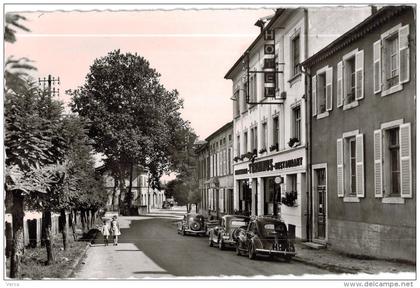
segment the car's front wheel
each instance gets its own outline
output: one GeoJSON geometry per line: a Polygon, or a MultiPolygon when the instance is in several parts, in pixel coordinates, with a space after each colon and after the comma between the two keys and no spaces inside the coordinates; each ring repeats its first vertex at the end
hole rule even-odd
{"type": "Polygon", "coordinates": [[[248,253],[249,259],[253,260],[256,259],[256,254],[255,249],[253,244],[251,243],[249,246],[248,253]]]}

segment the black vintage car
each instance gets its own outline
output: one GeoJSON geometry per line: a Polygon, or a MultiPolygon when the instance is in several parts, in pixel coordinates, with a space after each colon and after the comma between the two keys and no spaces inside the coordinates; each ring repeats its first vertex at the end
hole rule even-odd
{"type": "Polygon", "coordinates": [[[206,235],[205,223],[205,219],[203,215],[193,213],[189,213],[184,215],[182,221],[178,222],[178,228],[177,226],[178,233],[184,236],[184,235],[189,234],[202,236],[206,235]]]}
{"type": "Polygon", "coordinates": [[[287,261],[290,261],[292,257],[296,255],[295,249],[293,243],[289,239],[286,226],[284,222],[278,219],[267,217],[257,217],[249,222],[247,228],[242,228],[239,230],[236,244],[236,255],[242,255],[242,253],[247,253],[250,259],[255,259],[257,255],[279,256],[283,258],[287,261]]]}
{"type": "Polygon", "coordinates": [[[209,237],[209,246],[217,245],[221,251],[222,250],[227,247],[235,247],[237,237],[240,230],[238,229],[241,227],[246,228],[249,221],[249,217],[245,216],[233,215],[226,215],[222,217],[220,225],[213,228],[208,231],[209,237]]]}

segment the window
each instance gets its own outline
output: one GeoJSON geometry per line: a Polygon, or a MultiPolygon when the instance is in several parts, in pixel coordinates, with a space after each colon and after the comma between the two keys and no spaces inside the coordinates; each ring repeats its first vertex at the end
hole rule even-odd
{"type": "Polygon", "coordinates": [[[262,149],[266,149],[267,147],[268,140],[267,137],[268,139],[267,128],[267,124],[266,122],[262,124],[262,149]]]}
{"type": "Polygon", "coordinates": [[[229,134],[228,137],[229,142],[233,141],[232,140],[232,136],[233,135],[229,134]]]}
{"type": "Polygon", "coordinates": [[[359,198],[365,197],[364,180],[364,147],[363,134],[359,134],[359,130],[357,130],[344,133],[342,138],[337,139],[337,191],[339,197],[344,197],[344,202],[360,202],[359,198]]]}
{"type": "Polygon", "coordinates": [[[345,90],[344,103],[345,105],[351,103],[356,100],[355,99],[355,86],[356,82],[355,77],[355,58],[354,56],[344,61],[344,84],[345,90]]]}
{"type": "Polygon", "coordinates": [[[249,152],[253,152],[257,149],[258,145],[258,131],[257,127],[253,127],[255,128],[251,128],[251,151],[249,152]]]}
{"type": "Polygon", "coordinates": [[[381,96],[385,96],[401,90],[403,84],[409,81],[409,77],[410,71],[409,67],[410,61],[409,48],[409,25],[403,26],[399,24],[390,29],[381,35],[381,39],[377,41],[373,44],[373,67],[374,93],[378,93],[381,92],[381,96]]]}
{"type": "Polygon", "coordinates": [[[313,116],[317,116],[317,119],[324,118],[322,117],[328,116],[328,111],[332,111],[332,68],[327,66],[318,70],[315,76],[312,77],[312,111],[313,116]]]}
{"type": "Polygon", "coordinates": [[[403,123],[403,119],[381,124],[381,129],[374,131],[374,160],[375,188],[375,197],[383,197],[382,202],[387,203],[404,203],[404,198],[412,198],[412,192],[411,141],[411,128],[410,123],[403,123]]]}
{"type": "Polygon", "coordinates": [[[251,74],[253,75],[250,75],[249,80],[250,89],[249,90],[249,101],[254,103],[257,102],[257,78],[255,74],[251,74]]]}
{"type": "Polygon", "coordinates": [[[364,95],[364,50],[355,49],[343,56],[343,60],[337,63],[337,107],[343,106],[343,110],[346,110],[355,107],[359,106],[358,100],[363,99],[364,95]]]}
{"type": "Polygon", "coordinates": [[[243,145],[244,149],[244,153],[247,153],[248,151],[248,134],[246,131],[244,134],[244,147],[243,145]]]}
{"type": "Polygon", "coordinates": [[[237,135],[237,141],[236,146],[237,144],[236,148],[237,152],[236,150],[236,156],[239,157],[240,155],[241,150],[240,147],[240,142],[241,144],[240,139],[240,135],[237,135]]]}
{"type": "Polygon", "coordinates": [[[298,75],[300,72],[299,66],[300,60],[300,36],[299,34],[293,38],[292,41],[292,50],[291,48],[292,56],[292,77],[298,75]]]}
{"type": "Polygon", "coordinates": [[[243,93],[244,97],[242,99],[242,108],[241,113],[246,112],[248,108],[247,103],[249,99],[248,98],[248,92],[249,94],[248,87],[248,83],[244,83],[244,85],[243,89],[244,89],[243,93]]]}
{"type": "Polygon", "coordinates": [[[231,102],[233,102],[233,109],[234,117],[236,117],[240,115],[240,105],[239,90],[237,90],[234,94],[233,98],[231,99],[235,99],[231,102]]]}
{"type": "Polygon", "coordinates": [[[277,116],[273,118],[273,145],[278,145],[279,137],[279,117],[277,116]]]}
{"type": "Polygon", "coordinates": [[[317,90],[318,94],[317,97],[318,105],[317,109],[318,114],[322,114],[322,113],[326,112],[326,73],[323,73],[318,75],[317,90]]]}
{"type": "Polygon", "coordinates": [[[399,161],[400,163],[399,150],[399,128],[394,128],[386,130],[386,138],[388,149],[387,153],[389,156],[385,159],[389,162],[385,164],[389,167],[387,172],[389,177],[385,177],[389,179],[389,192],[388,190],[390,196],[400,196],[400,166],[399,161]]]}
{"type": "Polygon", "coordinates": [[[301,110],[300,105],[294,108],[293,109],[293,125],[292,129],[293,133],[293,137],[298,139],[300,143],[301,137],[301,110]]]}

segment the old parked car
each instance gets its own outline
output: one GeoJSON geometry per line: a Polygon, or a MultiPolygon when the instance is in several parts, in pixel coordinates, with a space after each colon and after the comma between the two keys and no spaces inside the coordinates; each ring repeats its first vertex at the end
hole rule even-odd
{"type": "Polygon", "coordinates": [[[249,222],[247,228],[242,228],[239,230],[236,244],[236,254],[241,255],[247,252],[249,259],[255,259],[259,255],[279,256],[283,258],[288,262],[292,257],[296,255],[295,248],[293,243],[288,236],[287,228],[284,222],[278,219],[267,217],[257,217],[249,222]]]}
{"type": "Polygon", "coordinates": [[[206,235],[205,223],[205,219],[203,215],[192,213],[188,213],[183,216],[183,217],[182,221],[178,222],[178,227],[177,229],[179,234],[183,235],[189,234],[202,236],[206,235]]]}
{"type": "Polygon", "coordinates": [[[209,246],[217,245],[221,251],[227,247],[236,247],[236,240],[241,227],[246,228],[249,221],[249,217],[245,216],[235,215],[226,215],[222,217],[220,225],[219,225],[208,231],[209,237],[209,246]]]}

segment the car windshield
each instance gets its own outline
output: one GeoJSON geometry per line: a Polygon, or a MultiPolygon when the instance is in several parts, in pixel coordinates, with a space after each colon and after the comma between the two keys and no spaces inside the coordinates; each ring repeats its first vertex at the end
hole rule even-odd
{"type": "Polygon", "coordinates": [[[276,234],[281,234],[285,232],[285,226],[283,223],[279,222],[277,223],[262,223],[262,225],[260,225],[262,231],[261,231],[265,238],[266,237],[275,237],[276,234]]]}

